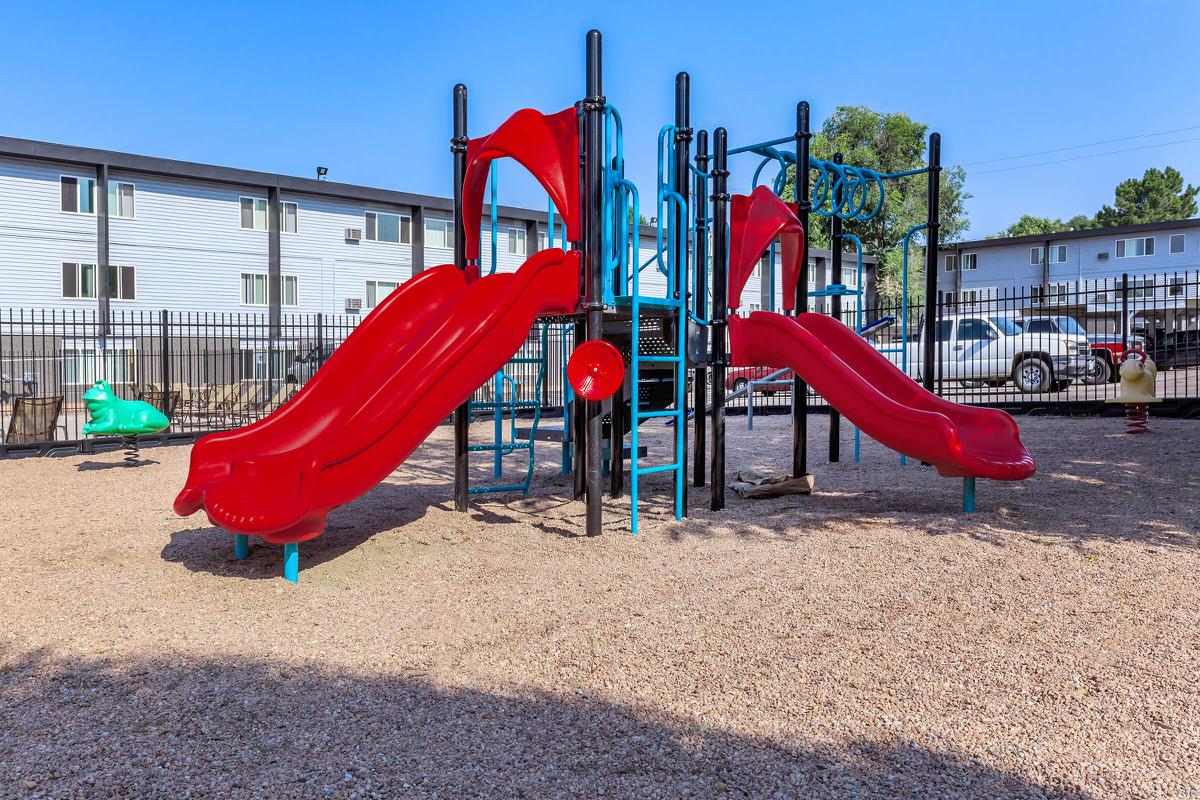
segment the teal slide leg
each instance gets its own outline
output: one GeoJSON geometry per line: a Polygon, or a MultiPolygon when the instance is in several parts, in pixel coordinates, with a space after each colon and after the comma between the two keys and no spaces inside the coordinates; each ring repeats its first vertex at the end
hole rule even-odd
{"type": "Polygon", "coordinates": [[[298,547],[298,543],[286,543],[284,546],[284,576],[286,580],[294,583],[298,583],[298,568],[299,562],[298,547]]]}
{"type": "Polygon", "coordinates": [[[248,557],[248,536],[245,535],[235,534],[235,558],[238,560],[246,560],[248,557]]]}
{"type": "Polygon", "coordinates": [[[972,513],[975,509],[975,492],[976,486],[974,477],[966,477],[963,483],[963,509],[964,513],[972,513]]]}

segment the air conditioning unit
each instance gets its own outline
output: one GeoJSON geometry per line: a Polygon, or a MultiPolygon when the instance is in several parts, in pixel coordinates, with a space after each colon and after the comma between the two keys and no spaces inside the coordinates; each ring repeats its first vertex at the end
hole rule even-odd
{"type": "Polygon", "coordinates": [[[346,298],[345,303],[345,311],[360,311],[363,307],[363,300],[360,298],[346,298]]]}
{"type": "Polygon", "coordinates": [[[1109,259],[1109,252],[1100,252],[1096,254],[1098,260],[1105,261],[1109,259]]]}
{"type": "Polygon", "coordinates": [[[362,229],[354,228],[345,228],[345,239],[348,241],[361,241],[363,233],[362,229]]]}

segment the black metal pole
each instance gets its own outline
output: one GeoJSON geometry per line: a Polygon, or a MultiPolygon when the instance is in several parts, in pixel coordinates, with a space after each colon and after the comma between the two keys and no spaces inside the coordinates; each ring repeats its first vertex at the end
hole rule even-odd
{"type": "MultiPolygon", "coordinates": [[[[463,224],[463,189],[465,177],[467,142],[467,89],[461,82],[453,88],[453,137],[450,144],[454,163],[453,198],[454,212],[454,263],[461,270],[466,269],[465,244],[465,228],[463,224]]],[[[462,512],[468,511],[469,489],[469,459],[468,440],[469,426],[468,405],[466,401],[454,411],[454,440],[455,510],[462,512]]]]}
{"type": "MultiPolygon", "coordinates": [[[[707,179],[701,175],[695,177],[694,222],[695,235],[693,249],[694,254],[693,269],[694,274],[693,301],[696,314],[700,319],[709,319],[708,286],[708,212],[707,179]]],[[[693,452],[694,485],[700,487],[705,485],[705,462],[707,415],[707,371],[701,362],[695,369],[694,399],[693,452]]],[[[696,167],[702,174],[708,171],[708,131],[701,130],[696,133],[696,167]]],[[[702,353],[708,353],[708,331],[701,327],[698,331],[697,349],[702,353]]]]}
{"type": "MultiPolygon", "coordinates": [[[[573,448],[572,455],[573,498],[577,499],[584,498],[586,487],[585,481],[586,475],[586,449],[585,445],[586,433],[586,412],[585,405],[586,401],[573,392],[571,404],[571,435],[573,448]]],[[[586,327],[581,320],[574,324],[572,331],[572,344],[583,341],[586,334],[586,327]]]]}
{"type": "Polygon", "coordinates": [[[624,470],[623,452],[625,431],[624,394],[623,385],[618,387],[611,399],[609,447],[610,495],[613,499],[622,497],[624,470]]]}
{"type": "Polygon", "coordinates": [[[714,130],[713,137],[714,143],[712,177],[713,186],[712,205],[713,209],[712,254],[713,273],[712,280],[712,393],[712,435],[710,460],[711,492],[710,509],[716,511],[725,508],[725,387],[727,356],[726,328],[727,324],[728,300],[727,292],[728,234],[727,152],[728,148],[726,128],[720,127],[714,130]]]}
{"type": "MultiPolygon", "coordinates": [[[[584,185],[586,217],[584,257],[587,274],[586,317],[586,335],[588,340],[603,339],[603,272],[606,255],[603,251],[602,176],[604,153],[604,99],[602,81],[602,37],[598,30],[592,29],[586,35],[586,94],[584,102],[584,185]]],[[[584,403],[586,418],[585,440],[586,452],[586,535],[595,537],[601,533],[602,517],[601,473],[602,469],[602,410],[600,402],[584,403]]]]}
{"type": "MultiPolygon", "coordinates": [[[[677,73],[675,84],[675,156],[673,190],[682,197],[683,203],[675,206],[675,229],[681,239],[674,265],[674,298],[684,300],[678,313],[677,322],[685,336],[688,322],[686,310],[690,302],[686,268],[689,250],[689,242],[687,232],[690,222],[686,211],[690,193],[690,144],[692,137],[692,130],[690,126],[690,77],[686,71],[677,73]]],[[[680,467],[678,477],[682,484],[681,507],[675,510],[682,516],[687,516],[688,500],[688,460],[686,408],[687,404],[686,381],[688,370],[686,345],[683,352],[677,353],[683,360],[676,364],[676,379],[684,382],[683,395],[682,443],[675,437],[675,458],[680,467]]]]}
{"type": "Polygon", "coordinates": [[[935,390],[936,370],[936,347],[932,324],[936,313],[937,277],[937,259],[940,225],[940,134],[934,131],[929,137],[927,217],[925,263],[924,329],[922,382],[925,389],[931,392],[935,390]]]}
{"type": "MultiPolygon", "coordinates": [[[[809,239],[809,218],[811,207],[809,192],[809,172],[808,165],[811,135],[809,114],[810,110],[806,100],[797,104],[795,196],[798,207],[798,216],[803,232],[798,281],[795,292],[796,314],[805,313],[808,307],[809,239]]],[[[793,427],[793,476],[799,478],[807,474],[807,385],[796,373],[793,378],[792,397],[793,427]]]]}
{"type": "MultiPolygon", "coordinates": [[[[836,212],[831,218],[830,244],[831,254],[831,270],[830,283],[835,284],[843,284],[842,263],[842,242],[843,220],[836,212]]],[[[840,461],[840,415],[830,404],[829,409],[829,462],[834,463],[840,461]]],[[[830,315],[840,322],[842,321],[842,296],[834,294],[830,296],[830,315]]],[[[835,188],[832,201],[835,209],[839,207],[843,200],[841,186],[835,188]]],[[[838,164],[843,163],[843,156],[840,152],[834,154],[833,161],[838,164]]]]}

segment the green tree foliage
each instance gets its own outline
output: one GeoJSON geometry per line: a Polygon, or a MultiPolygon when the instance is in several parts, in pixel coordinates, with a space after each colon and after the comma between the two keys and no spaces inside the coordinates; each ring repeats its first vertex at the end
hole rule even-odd
{"type": "MultiPolygon", "coordinates": [[[[925,166],[928,126],[913,120],[903,113],[882,113],[863,106],[839,106],[814,135],[811,144],[811,155],[817,159],[830,160],[840,151],[846,163],[887,173],[903,172],[925,166]]],[[[913,226],[926,220],[927,179],[924,174],[886,181],[886,202],[879,215],[868,222],[846,222],[844,230],[860,237],[865,253],[876,256],[881,265],[877,289],[884,298],[897,299],[901,293],[901,260],[899,251],[904,235],[913,226]]],[[[958,240],[969,225],[964,202],[972,196],[964,191],[965,172],[958,167],[943,169],[941,175],[940,200],[941,241],[946,243],[958,240]]],[[[919,296],[923,290],[923,247],[914,247],[909,256],[909,296],[919,296]]],[[[814,213],[810,219],[810,243],[813,247],[828,248],[830,219],[814,213]]],[[[783,193],[783,200],[793,201],[795,184],[794,168],[789,168],[783,193]]],[[[878,200],[877,189],[872,187],[865,207],[872,208],[878,200]]],[[[910,243],[924,245],[924,238],[918,233],[910,243]]],[[[810,175],[810,187],[816,177],[810,175]]]]}
{"type": "Polygon", "coordinates": [[[1200,189],[1190,184],[1185,185],[1182,174],[1169,165],[1163,170],[1147,169],[1141,179],[1129,178],[1116,186],[1114,206],[1104,205],[1096,215],[1097,223],[1103,227],[1184,219],[1195,216],[1198,210],[1197,197],[1200,189]]]}
{"type": "Polygon", "coordinates": [[[1048,235],[1061,232],[1087,229],[1096,227],[1095,219],[1082,215],[1078,215],[1066,221],[1025,214],[1020,219],[998,234],[992,235],[987,238],[1014,237],[1036,235],[1048,235]]]}

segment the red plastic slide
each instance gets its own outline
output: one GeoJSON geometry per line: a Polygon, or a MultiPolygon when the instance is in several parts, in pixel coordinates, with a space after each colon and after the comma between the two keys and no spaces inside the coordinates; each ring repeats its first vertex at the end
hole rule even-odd
{"type": "Polygon", "coordinates": [[[729,316],[729,331],[733,362],[750,366],[788,366],[838,411],[870,437],[891,448],[936,466],[940,474],[950,477],[980,477],[1001,480],[1022,480],[1034,474],[1035,463],[1021,442],[1015,421],[1004,411],[955,404],[926,391],[849,328],[830,317],[809,313],[790,318],[773,312],[753,312],[747,317],[729,316]]]}
{"type": "Polygon", "coordinates": [[[376,485],[404,461],[432,430],[518,351],[539,314],[573,313],[578,301],[580,253],[551,249],[534,254],[516,273],[492,275],[468,284],[463,273],[450,264],[425,271],[394,291],[368,316],[299,393],[266,419],[238,430],[206,436],[193,447],[189,476],[174,505],[175,512],[187,516],[203,507],[212,523],[234,533],[256,535],[275,543],[299,542],[320,535],[329,509],[347,503],[376,485]]]}

